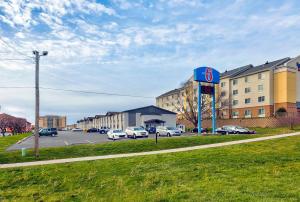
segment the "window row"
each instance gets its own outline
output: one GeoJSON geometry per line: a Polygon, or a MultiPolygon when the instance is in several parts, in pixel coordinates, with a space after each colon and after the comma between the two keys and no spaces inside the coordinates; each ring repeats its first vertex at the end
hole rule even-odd
{"type": "MultiPolygon", "coordinates": [[[[260,117],[264,117],[265,115],[265,110],[262,106],[262,108],[259,108],[257,112],[258,112],[258,116],[260,117]]],[[[250,118],[252,115],[252,111],[250,110],[245,110],[244,113],[244,117],[246,118],[250,118]]],[[[234,118],[238,118],[239,116],[239,112],[237,111],[233,111],[232,113],[232,117],[234,118]]]]}
{"type": "MultiPolygon", "coordinates": [[[[258,102],[264,102],[265,100],[265,96],[259,96],[258,98],[258,102]]],[[[251,102],[251,98],[246,98],[244,101],[245,104],[250,104],[251,102]]],[[[233,106],[238,105],[238,100],[233,100],[232,103],[233,106]]]]}
{"type": "MultiPolygon", "coordinates": [[[[265,77],[266,76],[262,73],[261,73],[257,74],[258,81],[259,80],[263,80],[265,77]]],[[[244,78],[244,82],[246,83],[250,82],[250,80],[248,76],[247,76],[245,77],[244,78]]],[[[237,85],[238,83],[238,79],[233,79],[232,82],[233,85],[237,85]]],[[[225,87],[226,86],[226,82],[221,82],[221,87],[225,87]]]]}

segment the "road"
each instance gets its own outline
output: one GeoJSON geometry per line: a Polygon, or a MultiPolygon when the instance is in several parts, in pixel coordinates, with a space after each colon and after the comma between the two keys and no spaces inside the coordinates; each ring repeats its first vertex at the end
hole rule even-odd
{"type": "MultiPolygon", "coordinates": [[[[53,147],[57,147],[74,145],[85,144],[90,144],[101,143],[110,142],[113,140],[108,139],[106,134],[92,133],[77,132],[67,131],[59,131],[57,136],[55,137],[45,136],[41,136],[40,139],[40,148],[53,147]]],[[[6,151],[19,150],[23,148],[33,148],[34,146],[34,137],[32,136],[25,140],[18,144],[18,143],[11,146],[6,151]]],[[[150,134],[148,138],[155,138],[155,134],[150,134]]],[[[124,138],[126,139],[115,140],[118,141],[125,141],[129,139],[124,138]]],[[[145,138],[140,138],[136,140],[143,139],[145,138]]]]}

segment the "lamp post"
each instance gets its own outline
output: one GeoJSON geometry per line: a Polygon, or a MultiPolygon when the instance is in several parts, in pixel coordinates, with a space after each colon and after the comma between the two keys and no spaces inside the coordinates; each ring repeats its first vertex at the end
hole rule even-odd
{"type": "Polygon", "coordinates": [[[39,99],[39,61],[41,56],[45,56],[49,54],[48,53],[47,51],[43,51],[41,55],[39,52],[39,51],[34,50],[33,53],[35,56],[35,128],[34,132],[35,140],[34,148],[35,152],[35,157],[38,158],[39,156],[39,104],[40,106],[39,99]]]}

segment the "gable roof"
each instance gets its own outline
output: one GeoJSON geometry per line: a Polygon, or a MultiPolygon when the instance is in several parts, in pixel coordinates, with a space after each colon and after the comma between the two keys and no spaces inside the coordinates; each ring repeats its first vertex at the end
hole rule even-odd
{"type": "Polygon", "coordinates": [[[238,77],[240,77],[248,75],[265,71],[271,70],[272,68],[283,64],[290,60],[290,58],[288,57],[286,58],[284,58],[270,62],[266,62],[265,64],[260,65],[250,68],[247,70],[239,74],[235,75],[236,79],[238,77]]]}
{"type": "Polygon", "coordinates": [[[183,86],[182,88],[178,88],[174,89],[162,94],[155,98],[157,98],[164,97],[170,95],[179,93],[180,91],[184,89],[183,86]]]}
{"type": "Polygon", "coordinates": [[[141,113],[143,115],[153,115],[170,114],[177,114],[173,112],[168,110],[157,107],[153,105],[148,106],[144,107],[128,110],[122,112],[135,113],[141,113]]]}
{"type": "Polygon", "coordinates": [[[236,75],[248,70],[249,69],[253,67],[253,65],[251,64],[237,68],[227,71],[227,70],[220,75],[221,78],[232,77],[236,76],[236,75]]]}

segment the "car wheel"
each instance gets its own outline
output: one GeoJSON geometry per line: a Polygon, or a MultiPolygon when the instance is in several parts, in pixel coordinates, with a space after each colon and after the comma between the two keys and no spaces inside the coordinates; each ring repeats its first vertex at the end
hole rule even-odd
{"type": "Polygon", "coordinates": [[[229,135],[229,133],[230,132],[226,131],[226,135],[229,135]]]}
{"type": "Polygon", "coordinates": [[[136,134],[133,134],[133,139],[136,139],[136,134]]]}
{"type": "Polygon", "coordinates": [[[52,137],[56,136],[54,135],[56,134],[51,134],[52,137]]]}

